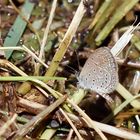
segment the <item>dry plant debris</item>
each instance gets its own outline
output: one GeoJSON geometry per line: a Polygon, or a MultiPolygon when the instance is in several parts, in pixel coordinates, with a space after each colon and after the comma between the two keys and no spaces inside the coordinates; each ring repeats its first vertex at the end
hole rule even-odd
{"type": "Polygon", "coordinates": [[[74,140],[78,139],[83,140],[99,139],[106,140],[124,140],[129,139],[140,140],[140,94],[140,25],[140,4],[139,0],[104,0],[106,1],[98,0],[55,0],[51,1],[27,0],[22,1],[4,0],[0,2],[0,20],[1,24],[0,29],[0,82],[0,139],[54,139],[74,140]],[[77,76],[91,53],[94,53],[94,50],[101,47],[108,47],[118,65],[119,82],[116,88],[112,93],[107,95],[114,101],[110,102],[93,91],[84,90],[77,86],[77,76]]]}

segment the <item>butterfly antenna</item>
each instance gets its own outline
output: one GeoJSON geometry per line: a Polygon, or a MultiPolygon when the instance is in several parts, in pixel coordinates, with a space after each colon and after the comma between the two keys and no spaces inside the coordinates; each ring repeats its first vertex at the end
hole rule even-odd
{"type": "MultiPolygon", "coordinates": [[[[77,60],[78,65],[78,69],[80,72],[80,66],[78,54],[76,50],[75,51],[77,60]]],[[[77,72],[78,74],[78,71],[77,72]]]]}
{"type": "Polygon", "coordinates": [[[74,74],[77,73],[79,72],[75,70],[75,69],[68,65],[66,65],[67,67],[71,69],[74,74]]]}

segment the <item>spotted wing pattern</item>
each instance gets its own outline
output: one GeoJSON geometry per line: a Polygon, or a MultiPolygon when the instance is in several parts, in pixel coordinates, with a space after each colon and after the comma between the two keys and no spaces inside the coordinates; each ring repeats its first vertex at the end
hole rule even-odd
{"type": "Polygon", "coordinates": [[[103,48],[96,49],[95,52],[90,55],[85,64],[78,78],[79,84],[79,86],[85,89],[89,89],[96,92],[100,94],[104,94],[112,92],[116,88],[118,81],[118,68],[115,60],[111,52],[110,53],[110,49],[106,47],[101,47],[103,48]]]}

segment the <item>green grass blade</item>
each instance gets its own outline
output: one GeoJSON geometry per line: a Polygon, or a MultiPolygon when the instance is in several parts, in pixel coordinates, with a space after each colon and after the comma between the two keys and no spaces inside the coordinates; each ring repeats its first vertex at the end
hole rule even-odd
{"type": "MultiPolygon", "coordinates": [[[[15,21],[8,34],[7,35],[7,36],[4,42],[4,47],[11,46],[16,46],[20,39],[27,25],[27,24],[22,18],[19,14],[15,21]]],[[[30,2],[31,1],[27,0],[26,1],[21,10],[22,11],[22,15],[24,15],[27,20],[30,18],[31,14],[35,4],[30,2]]],[[[9,59],[13,51],[14,50],[6,50],[5,55],[6,58],[9,59]]]]}
{"type": "Polygon", "coordinates": [[[30,81],[38,79],[39,80],[46,80],[44,79],[51,80],[66,80],[66,78],[62,77],[53,77],[39,76],[3,76],[5,77],[0,77],[0,81],[30,81]]]}

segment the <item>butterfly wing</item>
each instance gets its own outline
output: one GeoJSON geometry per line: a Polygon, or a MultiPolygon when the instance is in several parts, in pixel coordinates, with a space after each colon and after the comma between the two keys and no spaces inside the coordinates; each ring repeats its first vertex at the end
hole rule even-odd
{"type": "Polygon", "coordinates": [[[80,74],[78,79],[79,81],[79,86],[85,89],[89,89],[99,93],[99,94],[103,94],[112,92],[115,89],[118,82],[118,68],[114,58],[109,49],[110,48],[104,47],[102,48],[96,49],[95,52],[90,55],[83,68],[80,74]]]}

